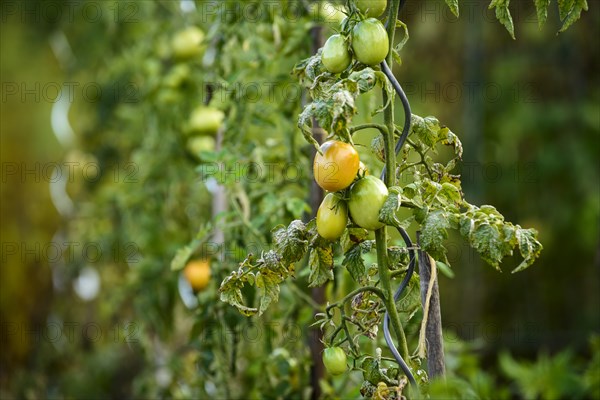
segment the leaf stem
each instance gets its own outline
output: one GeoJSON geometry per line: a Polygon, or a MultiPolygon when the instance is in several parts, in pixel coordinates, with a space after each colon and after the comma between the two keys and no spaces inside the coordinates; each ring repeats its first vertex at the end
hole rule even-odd
{"type": "Polygon", "coordinates": [[[329,314],[330,310],[336,307],[343,307],[346,302],[350,300],[355,296],[360,293],[365,292],[371,292],[378,296],[381,300],[385,302],[385,296],[384,292],[380,289],[376,287],[372,286],[363,286],[365,287],[360,287],[356,289],[349,293],[340,300],[327,306],[326,311],[327,315],[330,316],[329,314]]]}
{"type": "Polygon", "coordinates": [[[341,308],[342,325],[351,350],[355,356],[361,354],[355,344],[346,322],[351,320],[346,316],[345,311],[341,308]]]}
{"type": "Polygon", "coordinates": [[[381,133],[385,135],[388,131],[386,126],[381,124],[373,123],[364,123],[366,124],[362,124],[354,126],[350,128],[350,133],[352,134],[357,132],[358,131],[371,128],[378,129],[381,133]]]}

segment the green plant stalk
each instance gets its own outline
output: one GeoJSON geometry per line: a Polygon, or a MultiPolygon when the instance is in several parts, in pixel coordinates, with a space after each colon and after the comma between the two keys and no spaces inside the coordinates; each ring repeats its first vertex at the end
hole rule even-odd
{"type": "MultiPolygon", "coordinates": [[[[403,358],[408,359],[409,354],[406,337],[401,323],[396,305],[393,296],[387,251],[387,229],[384,225],[384,227],[376,231],[376,245],[379,277],[385,296],[385,306],[389,314],[391,324],[396,334],[399,343],[403,358]]],[[[394,112],[393,101],[389,101],[388,105],[384,112],[384,119],[387,132],[383,134],[386,158],[386,186],[390,187],[395,185],[396,158],[395,153],[394,128],[394,112]]],[[[390,52],[387,58],[387,62],[391,70],[393,59],[391,50],[393,46],[396,20],[400,4],[400,0],[392,0],[389,12],[387,32],[390,40],[390,52]]],[[[383,100],[384,104],[388,103],[388,92],[383,88],[383,100]]]]}
{"type": "Polygon", "coordinates": [[[396,305],[393,296],[394,294],[391,285],[391,281],[390,272],[388,267],[387,246],[386,247],[387,237],[386,227],[383,227],[375,232],[379,276],[382,287],[385,294],[385,307],[389,314],[391,324],[396,334],[400,347],[403,358],[408,359],[409,355],[408,347],[406,337],[401,323],[396,305]]]}

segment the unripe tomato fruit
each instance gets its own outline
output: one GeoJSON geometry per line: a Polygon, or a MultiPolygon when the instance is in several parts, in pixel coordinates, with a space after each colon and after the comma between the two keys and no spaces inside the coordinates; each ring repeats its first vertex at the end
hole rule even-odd
{"type": "Polygon", "coordinates": [[[353,52],[357,60],[362,63],[371,66],[381,63],[387,57],[389,50],[389,38],[384,26],[380,21],[374,18],[370,18],[356,24],[353,30],[352,37],[352,46],[353,52]]]}
{"type": "Polygon", "coordinates": [[[353,181],[359,169],[359,157],[358,153],[351,144],[338,141],[328,141],[321,145],[321,154],[317,152],[313,165],[313,171],[315,179],[318,185],[325,190],[331,192],[335,192],[347,188],[353,181]]]}
{"type": "Polygon", "coordinates": [[[310,9],[311,10],[311,14],[315,19],[322,20],[331,25],[339,25],[346,16],[344,12],[345,8],[342,6],[333,4],[327,1],[323,2],[319,2],[313,3],[310,9]]]}
{"type": "Polygon", "coordinates": [[[192,111],[189,122],[188,129],[190,133],[194,133],[202,135],[215,135],[221,126],[225,115],[222,111],[215,108],[203,106],[200,106],[192,111]]]}
{"type": "Polygon", "coordinates": [[[362,228],[372,230],[377,230],[385,225],[379,221],[379,213],[389,194],[387,187],[379,178],[369,175],[357,181],[350,189],[349,209],[350,215],[355,223],[362,228]]]}
{"type": "Polygon", "coordinates": [[[194,136],[187,140],[186,146],[189,152],[196,157],[200,159],[200,153],[205,152],[215,152],[216,142],[214,137],[208,136],[194,136]]]}
{"type": "Polygon", "coordinates": [[[351,63],[352,59],[345,41],[344,37],[338,34],[334,34],[326,41],[321,54],[321,61],[327,70],[332,73],[339,73],[345,70],[351,63]]]}
{"type": "Polygon", "coordinates": [[[209,261],[205,260],[190,260],[186,265],[183,271],[184,276],[191,286],[194,291],[197,292],[202,290],[207,287],[210,280],[211,274],[210,265],[209,261]]]}
{"type": "Polygon", "coordinates": [[[347,358],[345,353],[343,349],[339,347],[329,347],[324,350],[323,357],[323,362],[326,369],[331,375],[339,375],[345,372],[347,368],[346,361],[347,363],[347,358]]]}
{"type": "Polygon", "coordinates": [[[387,7],[387,0],[356,0],[356,5],[359,10],[369,18],[370,17],[376,18],[382,15],[387,7]]]}
{"type": "Polygon", "coordinates": [[[174,37],[171,43],[173,54],[176,58],[184,59],[202,55],[205,49],[203,43],[204,38],[205,36],[203,31],[197,27],[191,26],[177,33],[174,37]]]}
{"type": "Polygon", "coordinates": [[[345,229],[348,218],[347,204],[332,193],[328,193],[324,198],[317,212],[316,220],[317,232],[322,237],[329,240],[336,240],[341,236],[345,229]]]}

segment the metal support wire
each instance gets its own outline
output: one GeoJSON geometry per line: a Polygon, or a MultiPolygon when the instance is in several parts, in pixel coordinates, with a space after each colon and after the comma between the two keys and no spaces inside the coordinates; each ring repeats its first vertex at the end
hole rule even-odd
{"type": "MultiPolygon", "coordinates": [[[[389,80],[397,93],[402,103],[405,115],[405,120],[402,133],[395,147],[395,154],[397,155],[405,143],[409,133],[411,124],[412,114],[411,108],[407,97],[404,91],[390,69],[385,59],[381,64],[382,71],[389,80]]],[[[385,181],[387,171],[385,165],[384,165],[381,176],[381,180],[385,181]]]]}

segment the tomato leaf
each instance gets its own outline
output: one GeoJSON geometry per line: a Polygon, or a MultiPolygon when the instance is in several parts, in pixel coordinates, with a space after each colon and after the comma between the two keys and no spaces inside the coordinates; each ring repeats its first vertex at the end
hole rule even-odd
{"type": "Polygon", "coordinates": [[[361,365],[363,372],[363,376],[364,380],[376,386],[377,386],[379,382],[386,382],[390,385],[398,385],[398,381],[388,376],[398,370],[394,369],[383,369],[381,365],[379,360],[371,357],[367,357],[369,358],[365,358],[361,365]]]}
{"type": "Polygon", "coordinates": [[[461,214],[456,216],[459,220],[458,225],[460,233],[481,256],[486,262],[500,270],[500,264],[503,258],[513,254],[513,249],[518,246],[523,261],[513,272],[518,272],[528,267],[538,258],[543,247],[537,239],[537,232],[533,229],[524,229],[519,226],[504,221],[504,217],[492,206],[486,205],[477,207],[464,202],[467,210],[461,214]]]}
{"type": "Polygon", "coordinates": [[[400,246],[392,246],[388,248],[388,254],[390,269],[395,270],[404,269],[408,268],[409,259],[408,252],[405,246],[404,247],[400,246]]]}
{"type": "Polygon", "coordinates": [[[355,246],[363,242],[367,239],[368,235],[368,230],[358,227],[352,227],[348,228],[344,231],[340,240],[343,252],[346,253],[355,246]]]}
{"type": "Polygon", "coordinates": [[[273,236],[275,248],[282,256],[285,261],[292,263],[300,260],[305,254],[308,248],[308,234],[306,225],[299,220],[294,220],[286,227],[279,227],[274,229],[273,236]]]}
{"type": "Polygon", "coordinates": [[[319,246],[311,248],[310,252],[309,261],[310,274],[308,279],[309,281],[309,287],[321,286],[329,280],[333,280],[334,277],[333,272],[334,263],[333,262],[333,253],[331,244],[325,244],[324,247],[319,246]]]}
{"type": "Polygon", "coordinates": [[[371,143],[371,150],[372,152],[380,161],[385,162],[385,147],[384,140],[382,135],[376,135],[373,139],[371,143]]]}
{"type": "Polygon", "coordinates": [[[565,20],[567,16],[572,10],[575,4],[575,0],[558,0],[558,3],[559,17],[561,21],[565,20]]]}
{"type": "Polygon", "coordinates": [[[381,305],[381,301],[377,296],[370,292],[362,292],[353,297],[351,302],[352,316],[352,320],[360,323],[361,332],[371,340],[375,340],[377,336],[379,325],[381,321],[382,314],[377,311],[381,305]]]}
{"type": "Polygon", "coordinates": [[[507,30],[513,39],[515,39],[514,28],[513,20],[509,10],[509,6],[510,0],[492,0],[489,6],[489,9],[495,9],[495,13],[498,20],[507,30]]]}
{"type": "Polygon", "coordinates": [[[195,238],[187,245],[182,247],[177,250],[175,255],[171,262],[170,266],[172,271],[177,271],[183,269],[190,258],[199,245],[204,242],[210,237],[212,230],[212,224],[206,224],[201,226],[195,238]]]}
{"type": "Polygon", "coordinates": [[[424,221],[421,232],[421,239],[420,244],[423,249],[424,250],[436,259],[446,260],[446,250],[443,244],[444,240],[448,237],[447,229],[450,228],[450,224],[447,214],[441,210],[436,210],[428,213],[424,221]]]}
{"type": "Polygon", "coordinates": [[[533,264],[536,259],[540,256],[543,247],[537,239],[537,231],[534,229],[523,229],[517,225],[516,236],[518,243],[520,253],[524,260],[520,264],[519,266],[512,271],[512,273],[520,272],[533,264]]]}
{"type": "Polygon", "coordinates": [[[176,271],[180,270],[184,268],[188,260],[191,256],[194,250],[193,246],[188,245],[178,249],[171,263],[171,270],[176,271]]]}
{"type": "Polygon", "coordinates": [[[567,30],[571,25],[579,19],[582,11],[587,11],[588,7],[587,0],[578,0],[570,1],[573,3],[571,7],[560,7],[560,3],[566,3],[566,1],[559,1],[559,8],[561,15],[561,19],[563,22],[559,32],[563,32],[567,30]]]}
{"type": "Polygon", "coordinates": [[[418,139],[422,142],[427,146],[431,148],[437,143],[439,134],[441,128],[438,120],[434,117],[430,116],[423,118],[417,115],[413,114],[411,118],[411,134],[416,135],[418,139]]]}
{"type": "Polygon", "coordinates": [[[294,263],[303,258],[308,248],[308,237],[309,233],[306,225],[298,220],[294,220],[286,227],[279,227],[274,229],[273,234],[275,249],[263,253],[261,258],[253,265],[253,257],[249,256],[241,263],[237,271],[233,271],[221,284],[219,291],[221,300],[234,306],[243,314],[247,316],[257,314],[261,315],[271,303],[278,300],[280,289],[279,285],[286,279],[294,275],[294,263]],[[258,292],[258,308],[249,307],[245,305],[241,290],[246,284],[256,285],[258,292]]]}
{"type": "Polygon", "coordinates": [[[280,290],[279,284],[287,277],[286,270],[290,271],[281,262],[280,256],[275,251],[269,251],[263,255],[262,259],[263,265],[256,275],[255,282],[256,287],[259,289],[259,303],[258,314],[261,315],[273,301],[277,301],[279,296],[280,290]]]}
{"type": "Polygon", "coordinates": [[[220,300],[229,304],[237,308],[239,312],[246,316],[250,316],[256,314],[259,310],[256,308],[245,306],[241,290],[244,286],[244,273],[243,266],[249,262],[247,258],[237,271],[232,271],[230,275],[223,280],[219,289],[220,295],[220,300]]]}
{"type": "Polygon", "coordinates": [[[414,316],[421,308],[420,285],[419,277],[415,272],[411,277],[411,278],[401,298],[396,303],[404,324],[411,320],[414,316]]]}
{"type": "Polygon", "coordinates": [[[547,19],[547,12],[550,2],[550,0],[534,0],[534,4],[535,4],[539,28],[541,29],[547,19]]]}
{"type": "Polygon", "coordinates": [[[445,0],[452,13],[457,17],[459,17],[459,9],[458,0],[445,0]]]}
{"type": "Polygon", "coordinates": [[[454,278],[455,275],[449,265],[440,261],[436,261],[436,266],[440,272],[444,275],[449,278],[454,278]]]}
{"type": "MultiPolygon", "coordinates": [[[[410,36],[409,35],[408,29],[407,25],[403,22],[397,19],[396,24],[396,28],[402,28],[403,32],[402,38],[395,47],[394,50],[397,55],[408,41],[410,36]]],[[[459,0],[446,0],[447,2],[452,1],[452,2],[456,2],[459,0]]],[[[458,13],[458,8],[457,11],[458,13]]],[[[401,65],[401,60],[400,63],[401,65]]]]}
{"type": "Polygon", "coordinates": [[[365,284],[367,279],[367,271],[362,254],[371,251],[375,241],[369,240],[356,245],[346,252],[342,264],[347,269],[354,280],[361,284],[365,284]]]}
{"type": "MultiPolygon", "coordinates": [[[[379,71],[375,71],[371,68],[364,69],[352,72],[348,77],[336,80],[335,75],[329,74],[323,74],[316,76],[309,90],[314,102],[306,105],[299,118],[298,125],[302,130],[306,140],[314,145],[316,143],[312,137],[312,133],[309,128],[312,124],[313,118],[329,133],[331,137],[336,137],[346,142],[351,142],[349,131],[349,125],[357,111],[355,100],[361,94],[369,91],[378,85],[391,91],[391,85],[383,73],[379,71]]],[[[305,76],[300,70],[295,72],[301,76],[305,76]]],[[[305,68],[312,64],[308,62],[305,68]]]]}
{"type": "Polygon", "coordinates": [[[471,244],[479,253],[483,259],[498,270],[500,271],[499,265],[502,259],[505,255],[509,255],[512,251],[506,254],[504,250],[508,248],[504,244],[501,233],[497,227],[486,223],[478,226],[471,235],[471,244]]]}
{"type": "Polygon", "coordinates": [[[387,225],[395,225],[396,219],[397,219],[396,214],[400,209],[402,188],[396,186],[388,188],[389,194],[379,213],[379,221],[384,223],[387,225]]]}

